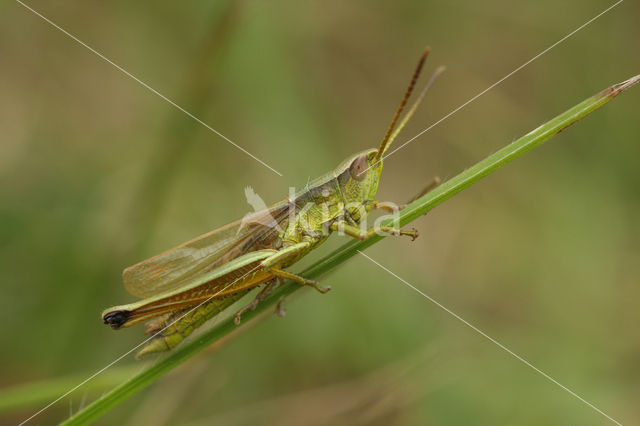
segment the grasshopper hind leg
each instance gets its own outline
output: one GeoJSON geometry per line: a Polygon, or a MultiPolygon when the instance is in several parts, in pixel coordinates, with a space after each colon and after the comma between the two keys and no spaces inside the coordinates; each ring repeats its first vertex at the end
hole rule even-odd
{"type": "Polygon", "coordinates": [[[255,310],[259,303],[263,301],[271,292],[277,283],[277,278],[267,283],[267,284],[256,296],[251,302],[242,308],[235,314],[234,321],[236,325],[240,324],[242,319],[242,315],[249,310],[255,310]]]}
{"type": "Polygon", "coordinates": [[[150,354],[167,351],[177,346],[203,324],[223,311],[248,293],[248,289],[239,292],[225,297],[212,299],[198,305],[184,308],[162,315],[147,323],[146,333],[152,336],[137,354],[137,359],[150,354]]]}
{"type": "MultiPolygon", "coordinates": [[[[271,271],[275,273],[278,277],[278,279],[282,280],[289,279],[302,285],[306,285],[314,288],[319,292],[324,294],[331,290],[331,286],[321,287],[319,282],[295,275],[279,269],[272,268],[271,271]]],[[[275,307],[276,314],[280,317],[283,317],[287,314],[283,306],[286,299],[282,297],[277,303],[275,307]]]]}
{"type": "MultiPolygon", "coordinates": [[[[242,314],[250,310],[255,310],[259,303],[263,301],[279,283],[280,281],[291,280],[299,284],[309,286],[324,294],[331,290],[331,286],[322,287],[319,282],[302,277],[277,268],[270,268],[270,271],[277,277],[270,281],[256,296],[251,302],[238,311],[235,315],[234,321],[236,325],[241,324],[242,314]]],[[[284,317],[286,313],[282,305],[284,300],[280,300],[277,304],[275,310],[279,317],[284,317]]]]}

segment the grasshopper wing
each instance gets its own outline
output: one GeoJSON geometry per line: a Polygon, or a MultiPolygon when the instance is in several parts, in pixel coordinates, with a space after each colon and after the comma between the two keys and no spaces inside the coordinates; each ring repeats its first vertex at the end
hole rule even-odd
{"type": "Polygon", "coordinates": [[[260,262],[277,252],[270,249],[256,250],[238,257],[222,266],[201,274],[194,274],[192,279],[186,282],[178,289],[167,291],[134,303],[116,306],[106,309],[102,314],[104,322],[115,328],[127,327],[152,318],[200,303],[205,303],[217,297],[220,298],[237,293],[244,293],[253,287],[273,278],[273,273],[263,269],[259,269],[260,262]]]}
{"type": "Polygon", "coordinates": [[[123,272],[124,286],[129,293],[137,297],[146,298],[176,289],[189,282],[197,281],[199,277],[243,254],[263,248],[271,248],[279,233],[279,224],[287,218],[292,205],[285,200],[262,211],[251,214],[240,220],[233,222],[127,268],[123,272]]]}

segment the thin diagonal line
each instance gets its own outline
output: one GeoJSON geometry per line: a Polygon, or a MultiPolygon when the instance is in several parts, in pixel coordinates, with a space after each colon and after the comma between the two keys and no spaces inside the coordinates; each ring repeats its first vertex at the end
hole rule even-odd
{"type": "Polygon", "coordinates": [[[170,99],[153,88],[149,85],[132,74],[93,48],[82,41],[29,6],[19,0],[15,1],[69,37],[95,54],[99,57],[113,66],[124,74],[137,82],[141,85],[167,102],[191,118],[211,131],[231,144],[235,147],[261,164],[280,176],[284,175],[227,137],[180,106],[170,99]]]}
{"type": "Polygon", "coordinates": [[[229,284],[202,302],[191,309],[183,315],[161,329],[108,364],[94,373],[42,408],[26,419],[21,422],[18,426],[22,426],[76,390],[102,373],[128,355],[157,336],[169,327],[175,324],[183,318],[204,304],[212,300],[216,296],[234,284],[255,271],[261,266],[258,265],[245,274],[229,284]]]}
{"type": "Polygon", "coordinates": [[[521,65],[505,76],[471,98],[467,101],[450,112],[420,132],[415,136],[404,143],[383,157],[382,161],[395,153],[442,122],[456,113],[510,77],[560,44],[599,18],[624,1],[625,0],[618,0],[617,2],[583,24],[532,58],[521,65]]]}
{"type": "Polygon", "coordinates": [[[523,363],[538,373],[588,406],[613,422],[621,426],[623,425],[592,404],[544,372],[539,369],[529,362],[499,342],[446,307],[396,274],[358,249],[359,253],[385,271],[396,278],[415,291],[466,325],[492,342],[515,358],[523,363]]]}

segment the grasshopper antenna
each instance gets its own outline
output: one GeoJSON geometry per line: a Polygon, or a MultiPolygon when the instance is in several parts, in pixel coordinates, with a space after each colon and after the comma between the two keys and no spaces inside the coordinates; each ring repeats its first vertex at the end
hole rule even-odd
{"type": "Polygon", "coordinates": [[[425,62],[430,52],[430,48],[426,47],[413,74],[411,81],[397,110],[389,126],[381,143],[376,156],[376,160],[380,159],[392,141],[392,135],[396,124],[409,99],[425,62]]]}
{"type": "MultiPolygon", "coordinates": [[[[402,130],[411,118],[415,112],[422,101],[426,93],[429,89],[435,80],[447,69],[443,66],[439,66],[434,72],[425,86],[420,93],[418,97],[407,112],[400,122],[400,123],[390,137],[385,148],[385,152],[391,144],[402,130]]],[[[380,158],[382,158],[382,154],[380,154],[380,158]]]]}
{"type": "Polygon", "coordinates": [[[438,67],[431,76],[417,98],[401,120],[396,129],[395,126],[399,117],[405,106],[412,91],[416,81],[420,73],[422,66],[430,50],[427,48],[423,54],[404,98],[379,148],[376,157],[376,161],[380,161],[389,147],[409,121],[423,100],[426,93],[438,77],[447,69],[443,66],[438,67]]]}

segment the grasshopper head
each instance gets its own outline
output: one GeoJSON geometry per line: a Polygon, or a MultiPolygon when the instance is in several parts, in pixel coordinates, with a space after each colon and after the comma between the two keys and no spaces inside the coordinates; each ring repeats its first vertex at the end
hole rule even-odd
{"type": "Polygon", "coordinates": [[[336,170],[336,174],[342,195],[347,208],[351,207],[356,208],[362,205],[368,210],[367,205],[375,199],[382,169],[382,162],[378,155],[378,150],[374,149],[370,149],[359,153],[345,160],[336,170]]]}
{"type": "Polygon", "coordinates": [[[359,212],[363,206],[367,214],[375,198],[383,166],[383,159],[390,146],[410,119],[423,99],[428,89],[438,76],[444,71],[444,67],[439,67],[433,74],[413,104],[399,122],[398,121],[411,94],[430,50],[427,48],[423,53],[415,70],[412,79],[379,147],[359,153],[345,160],[336,170],[336,174],[346,206],[347,210],[354,219],[359,222],[361,214],[359,212]]]}

